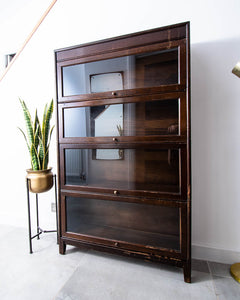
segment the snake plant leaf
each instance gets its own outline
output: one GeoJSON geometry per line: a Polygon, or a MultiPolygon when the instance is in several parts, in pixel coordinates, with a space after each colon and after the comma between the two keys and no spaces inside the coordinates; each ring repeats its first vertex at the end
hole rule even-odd
{"type": "Polygon", "coordinates": [[[36,128],[36,131],[34,133],[34,139],[33,143],[36,149],[38,149],[39,143],[40,132],[41,132],[40,124],[38,124],[36,128]]]}
{"type": "Polygon", "coordinates": [[[49,136],[48,147],[49,147],[52,135],[53,131],[53,130],[55,126],[53,125],[50,131],[49,136]]]}
{"type": "Polygon", "coordinates": [[[45,156],[45,152],[43,142],[41,137],[39,137],[39,153],[40,169],[42,169],[43,171],[44,167],[42,166],[44,166],[45,156]]]}
{"type": "Polygon", "coordinates": [[[42,122],[42,127],[41,132],[43,143],[44,145],[45,141],[44,143],[45,135],[45,125],[46,127],[45,123],[46,121],[47,107],[47,103],[44,108],[44,110],[42,122]]]}
{"type": "Polygon", "coordinates": [[[45,122],[47,110],[47,103],[44,108],[43,119],[42,120],[42,124],[46,123],[45,122]]]}
{"type": "Polygon", "coordinates": [[[37,108],[35,111],[34,127],[32,128],[34,128],[34,132],[36,132],[37,128],[37,127],[39,123],[37,112],[37,108]]]}
{"type": "Polygon", "coordinates": [[[48,148],[46,148],[43,146],[43,142],[44,141],[40,140],[40,147],[39,156],[41,164],[41,168],[42,170],[47,169],[49,159],[48,156],[48,148]]]}
{"type": "Polygon", "coordinates": [[[39,166],[37,154],[36,148],[33,146],[35,145],[31,145],[30,151],[31,157],[31,161],[32,169],[35,170],[39,170],[39,166]]]}
{"type": "Polygon", "coordinates": [[[53,128],[49,131],[50,126],[50,122],[53,112],[53,99],[52,99],[49,105],[50,106],[45,105],[43,117],[42,126],[40,147],[40,151],[39,151],[41,159],[42,167],[42,169],[47,169],[48,164],[49,160],[49,146],[51,138],[53,128]]]}
{"type": "Polygon", "coordinates": [[[27,144],[28,149],[30,154],[31,161],[31,165],[33,170],[42,170],[47,169],[48,165],[49,157],[49,147],[52,134],[54,126],[50,129],[50,122],[53,112],[53,98],[49,105],[45,105],[43,116],[43,121],[41,125],[40,123],[36,109],[35,114],[34,122],[32,122],[31,114],[30,113],[25,102],[19,98],[21,104],[24,116],[27,131],[26,135],[23,130],[19,128],[22,133],[27,144]]]}
{"type": "Polygon", "coordinates": [[[52,99],[48,107],[46,105],[45,107],[43,120],[42,127],[42,137],[44,148],[46,148],[48,143],[49,134],[50,126],[50,121],[52,116],[53,110],[53,99],[52,99]]]}
{"type": "Polygon", "coordinates": [[[40,130],[41,132],[40,128],[40,124],[38,124],[36,130],[36,132],[34,134],[34,141],[33,145],[35,148],[38,161],[39,168],[41,169],[41,163],[39,155],[39,140],[40,142],[39,138],[40,140],[39,135],[40,130]]]}
{"type": "Polygon", "coordinates": [[[47,151],[46,151],[43,163],[43,168],[46,169],[47,169],[49,158],[49,152],[47,148],[47,151]]]}
{"type": "Polygon", "coordinates": [[[33,140],[36,149],[38,148],[39,142],[39,136],[41,131],[40,124],[37,113],[37,109],[35,112],[34,126],[32,127],[34,128],[33,132],[34,138],[34,142],[33,140]]]}
{"type": "Polygon", "coordinates": [[[43,167],[43,169],[47,169],[48,164],[49,160],[49,153],[50,143],[54,126],[52,126],[52,128],[50,130],[49,137],[48,135],[47,147],[43,147],[44,151],[43,167]]]}
{"type": "Polygon", "coordinates": [[[33,126],[31,116],[29,111],[25,103],[25,102],[20,99],[19,98],[22,107],[25,121],[26,125],[27,133],[29,143],[30,145],[33,141],[33,126]]]}
{"type": "Polygon", "coordinates": [[[24,132],[21,128],[18,127],[18,128],[22,133],[26,142],[29,152],[30,152],[30,146],[29,146],[27,138],[24,132]]]}

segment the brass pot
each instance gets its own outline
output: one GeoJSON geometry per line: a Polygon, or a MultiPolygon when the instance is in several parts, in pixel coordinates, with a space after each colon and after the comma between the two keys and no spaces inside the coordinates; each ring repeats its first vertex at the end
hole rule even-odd
{"type": "Polygon", "coordinates": [[[29,190],[33,193],[40,193],[45,192],[51,189],[53,185],[53,177],[52,168],[48,168],[50,169],[42,170],[36,170],[28,169],[26,170],[27,172],[26,178],[29,179],[29,190]]]}

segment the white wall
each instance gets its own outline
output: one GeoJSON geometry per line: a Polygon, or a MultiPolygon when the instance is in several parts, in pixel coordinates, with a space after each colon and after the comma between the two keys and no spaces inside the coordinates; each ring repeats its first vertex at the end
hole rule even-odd
{"type": "MultiPolygon", "coordinates": [[[[27,226],[26,215],[25,169],[29,166],[25,145],[22,138],[16,128],[18,125],[23,126],[22,116],[18,102],[18,96],[22,97],[32,109],[48,101],[55,96],[54,49],[167,25],[190,20],[191,24],[191,62],[192,84],[192,174],[193,190],[192,233],[194,249],[202,249],[206,258],[209,249],[214,249],[240,252],[240,236],[238,228],[240,228],[240,191],[239,187],[240,177],[240,117],[240,79],[231,74],[231,68],[240,60],[239,25],[240,0],[203,0],[199,1],[187,0],[171,0],[167,1],[153,0],[144,1],[136,0],[124,0],[118,1],[104,0],[100,1],[58,0],[52,10],[8,73],[0,84],[0,97],[1,101],[0,118],[1,137],[0,160],[1,169],[4,173],[1,177],[0,186],[1,190],[0,203],[0,221],[27,226]]],[[[42,217],[44,222],[51,225],[54,217],[50,210],[50,200],[46,199],[42,217]]],[[[18,39],[27,30],[21,22],[15,28],[16,46],[20,45],[18,39]]],[[[7,50],[7,44],[12,45],[13,37],[8,38],[0,32],[0,42],[7,50]]],[[[51,162],[56,172],[56,153],[54,140],[51,155],[51,162]]],[[[51,1],[35,1],[36,4],[41,2],[43,7],[48,5],[51,1]]],[[[226,260],[233,260],[230,254],[226,260]]],[[[29,21],[29,33],[31,28],[29,21]]]]}
{"type": "Polygon", "coordinates": [[[23,45],[23,43],[47,8],[51,2],[51,0],[10,0],[6,1],[2,0],[0,2],[0,36],[1,40],[0,55],[0,72],[2,73],[5,62],[5,58],[4,55],[14,53],[23,45]]]}

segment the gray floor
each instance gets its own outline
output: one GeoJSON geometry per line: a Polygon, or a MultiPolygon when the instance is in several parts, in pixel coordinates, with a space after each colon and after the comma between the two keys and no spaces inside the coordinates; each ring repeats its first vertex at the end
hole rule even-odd
{"type": "Polygon", "coordinates": [[[193,260],[192,284],[184,283],[181,269],[165,265],[150,263],[92,251],[84,252],[68,245],[66,255],[59,255],[55,234],[43,234],[40,240],[33,240],[33,247],[34,253],[30,255],[28,247],[27,230],[4,225],[0,225],[0,271],[0,300],[46,300],[50,299],[61,300],[135,300],[149,300],[202,299],[240,299],[240,284],[233,280],[229,274],[229,265],[212,262],[193,260]]]}

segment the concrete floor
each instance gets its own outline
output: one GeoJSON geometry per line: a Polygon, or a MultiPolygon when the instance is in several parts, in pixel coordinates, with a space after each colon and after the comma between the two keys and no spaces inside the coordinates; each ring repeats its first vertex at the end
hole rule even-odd
{"type": "Polygon", "coordinates": [[[91,251],[85,252],[73,247],[67,246],[66,255],[59,255],[56,240],[56,234],[43,234],[40,240],[33,239],[33,254],[29,254],[28,239],[28,233],[27,229],[12,227],[0,224],[0,271],[0,300],[7,300],[77,300],[146,300],[154,300],[199,299],[203,300],[212,299],[240,299],[240,284],[233,280],[229,274],[229,265],[212,262],[193,260],[192,284],[184,283],[181,269],[166,265],[150,263],[139,260],[132,259],[91,251]]]}

